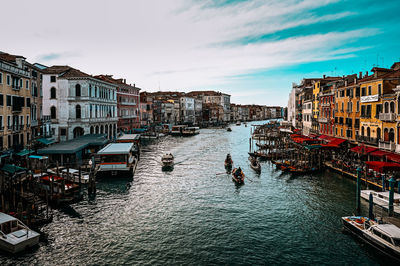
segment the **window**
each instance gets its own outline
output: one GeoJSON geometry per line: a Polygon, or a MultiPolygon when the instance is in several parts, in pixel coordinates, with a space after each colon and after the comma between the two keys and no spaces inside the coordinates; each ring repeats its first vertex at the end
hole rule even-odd
{"type": "Polygon", "coordinates": [[[51,119],[56,119],[56,107],[54,106],[53,105],[50,109],[51,115],[51,119]]]}
{"type": "Polygon", "coordinates": [[[61,128],[60,131],[60,135],[62,136],[66,136],[67,132],[68,131],[64,128],[61,128]]]}
{"type": "Polygon", "coordinates": [[[89,87],[89,97],[92,97],[92,88],[90,84],[89,87]]]}
{"type": "Polygon", "coordinates": [[[8,106],[12,106],[12,100],[11,95],[7,95],[6,99],[7,105],[8,106]]]}
{"type": "Polygon", "coordinates": [[[371,105],[367,105],[366,111],[366,115],[369,119],[371,116],[371,105]]]}
{"type": "Polygon", "coordinates": [[[368,86],[368,95],[371,95],[372,93],[372,87],[370,86],[368,86]]]}
{"type": "Polygon", "coordinates": [[[364,106],[361,106],[361,117],[365,117],[366,115],[366,106],[362,105],[364,106]]]}
{"type": "Polygon", "coordinates": [[[0,94],[0,106],[3,106],[4,104],[4,99],[3,94],[0,94]]]}
{"type": "Polygon", "coordinates": [[[23,79],[19,79],[19,87],[22,88],[23,88],[23,79]]]}
{"type": "MultiPolygon", "coordinates": [[[[3,75],[0,71],[0,84],[4,83],[3,82],[3,75]]],[[[0,148],[1,148],[1,147],[0,146],[0,148]]]]}
{"type": "MultiPolygon", "coordinates": [[[[3,130],[3,116],[0,116],[0,130],[3,130]]],[[[2,148],[1,146],[0,148],[2,148]]]]}
{"type": "Polygon", "coordinates": [[[11,83],[11,79],[10,75],[7,75],[7,85],[9,85],[10,87],[11,83]]]}
{"type": "Polygon", "coordinates": [[[26,123],[28,127],[29,125],[29,114],[26,118],[26,123]]]}
{"type": "Polygon", "coordinates": [[[75,95],[76,97],[80,97],[81,95],[81,88],[80,84],[76,84],[75,89],[75,95]]]}
{"type": "Polygon", "coordinates": [[[76,119],[81,119],[81,107],[82,106],[78,105],[76,107],[76,119]]]}
{"type": "Polygon", "coordinates": [[[382,93],[382,84],[378,84],[378,95],[381,95],[382,93]]]}
{"type": "Polygon", "coordinates": [[[55,83],[56,81],[56,76],[50,76],[50,82],[55,83]]]}
{"type": "Polygon", "coordinates": [[[29,89],[29,80],[26,80],[26,89],[29,89]]]}
{"type": "Polygon", "coordinates": [[[379,115],[382,111],[382,104],[377,104],[376,107],[376,113],[375,117],[378,118],[379,118],[379,115]]]}
{"type": "Polygon", "coordinates": [[[7,116],[7,128],[10,128],[11,126],[11,116],[7,116]]]}
{"type": "Polygon", "coordinates": [[[344,103],[342,101],[341,105],[341,109],[343,113],[344,111],[344,103]]]}
{"type": "Polygon", "coordinates": [[[364,86],[362,89],[362,92],[361,96],[366,96],[366,89],[364,86]]]}
{"type": "Polygon", "coordinates": [[[390,102],[390,113],[395,113],[395,106],[394,102],[390,102]]]}
{"type": "Polygon", "coordinates": [[[356,112],[359,112],[360,110],[360,105],[359,101],[357,101],[356,108],[356,112]]]}
{"type": "Polygon", "coordinates": [[[26,107],[30,107],[31,101],[30,103],[30,98],[27,97],[26,100],[26,107]]]}
{"type": "Polygon", "coordinates": [[[56,88],[55,87],[51,87],[50,92],[50,97],[51,99],[55,99],[56,97],[56,88]]]}

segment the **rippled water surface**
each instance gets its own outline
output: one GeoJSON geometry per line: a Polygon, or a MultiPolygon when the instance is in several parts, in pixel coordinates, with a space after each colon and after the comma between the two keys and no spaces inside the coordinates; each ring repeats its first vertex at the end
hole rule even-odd
{"type": "Polygon", "coordinates": [[[84,201],[54,212],[54,221],[42,228],[48,240],[40,243],[40,247],[18,257],[0,256],[0,261],[7,263],[76,265],[95,264],[248,264],[377,264],[382,258],[347,234],[342,234],[340,217],[353,214],[355,206],[355,186],[353,182],[328,171],[315,175],[294,177],[276,170],[269,162],[263,162],[261,176],[254,173],[247,162],[250,127],[232,126],[232,133],[222,129],[202,129],[200,135],[188,138],[168,137],[143,146],[142,156],[134,179],[131,183],[125,179],[115,180],[100,180],[97,186],[97,198],[90,200],[86,197],[84,201]],[[229,176],[225,174],[223,164],[226,153],[231,153],[235,166],[241,166],[248,178],[244,186],[236,187],[229,176]],[[177,164],[172,172],[162,172],[159,160],[165,152],[173,152],[177,164]]]}

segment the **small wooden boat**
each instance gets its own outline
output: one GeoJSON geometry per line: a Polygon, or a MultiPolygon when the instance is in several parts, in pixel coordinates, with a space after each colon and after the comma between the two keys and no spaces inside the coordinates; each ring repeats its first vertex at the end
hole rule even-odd
{"type": "Polygon", "coordinates": [[[234,170],[233,168],[232,175],[232,179],[236,184],[240,185],[244,184],[245,175],[244,175],[243,171],[242,171],[237,168],[235,168],[234,170]],[[240,171],[238,174],[237,171],[240,171]]]}
{"type": "Polygon", "coordinates": [[[161,161],[162,165],[162,169],[163,171],[172,170],[174,165],[174,156],[170,153],[162,156],[161,161]]]}
{"type": "Polygon", "coordinates": [[[259,158],[261,160],[266,160],[270,158],[270,156],[266,153],[260,151],[256,151],[254,152],[250,152],[248,153],[250,156],[259,158]]]}
{"type": "Polygon", "coordinates": [[[261,173],[261,166],[257,159],[253,157],[250,156],[249,158],[250,162],[250,167],[255,171],[258,173],[261,173]]]}
{"type": "Polygon", "coordinates": [[[227,129],[228,132],[231,132],[232,130],[229,126],[227,129]]]}
{"type": "MultiPolygon", "coordinates": [[[[67,204],[71,203],[76,202],[82,199],[83,195],[80,185],[55,174],[43,174],[39,179],[39,183],[42,190],[47,192],[50,201],[55,204],[59,205],[62,204],[67,204]]],[[[47,196],[44,193],[42,196],[43,197],[47,196]]]]}
{"type": "Polygon", "coordinates": [[[357,216],[348,216],[346,217],[342,217],[342,220],[344,228],[374,248],[386,255],[399,262],[400,260],[400,228],[392,224],[388,223],[379,223],[376,221],[367,217],[357,216]]]}
{"type": "Polygon", "coordinates": [[[40,234],[32,230],[15,217],[8,215],[4,213],[0,212],[0,249],[9,253],[14,254],[25,250],[38,244],[39,240],[40,234]]]}

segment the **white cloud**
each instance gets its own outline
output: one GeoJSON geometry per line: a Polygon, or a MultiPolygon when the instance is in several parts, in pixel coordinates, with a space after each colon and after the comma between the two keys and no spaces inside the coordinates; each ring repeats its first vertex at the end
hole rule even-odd
{"type": "Polygon", "coordinates": [[[337,1],[331,0],[317,1],[313,0],[295,1],[265,1],[257,0],[219,8],[204,8],[204,0],[199,4],[182,0],[170,1],[158,0],[135,1],[122,0],[116,1],[72,0],[65,2],[46,0],[31,1],[25,0],[23,4],[19,1],[7,1],[6,8],[10,10],[20,10],[23,15],[15,20],[15,12],[4,12],[2,21],[12,21],[12,26],[3,28],[2,36],[10,36],[2,40],[2,50],[12,53],[21,54],[32,60],[44,55],[56,55],[60,51],[71,51],[79,56],[66,56],[52,57],[51,64],[68,64],[91,74],[113,74],[118,77],[123,77],[141,87],[152,90],[160,88],[177,90],[194,87],[214,88],[222,84],[235,84],[227,77],[263,69],[274,68],[286,65],[348,57],[361,48],[355,48],[336,50],[354,38],[369,36],[375,32],[368,30],[359,30],[288,38],[283,40],[237,45],[217,45],[248,36],[258,36],[297,26],[332,20],[353,15],[350,11],[320,16],[311,15],[292,21],[288,17],[306,14],[307,10],[329,4],[337,1]]]}

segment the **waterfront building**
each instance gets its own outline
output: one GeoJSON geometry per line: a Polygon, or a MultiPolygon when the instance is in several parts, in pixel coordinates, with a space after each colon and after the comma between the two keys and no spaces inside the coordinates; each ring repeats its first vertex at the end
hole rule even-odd
{"type": "Polygon", "coordinates": [[[395,94],[395,103],[397,110],[396,119],[396,123],[397,125],[395,135],[396,133],[396,140],[395,151],[398,153],[400,153],[400,85],[397,85],[393,90],[395,94]]]}
{"type": "Polygon", "coordinates": [[[239,115],[239,105],[231,103],[230,108],[231,112],[231,116],[230,121],[236,121],[240,120],[239,115]]]}
{"type": "Polygon", "coordinates": [[[241,107],[240,105],[239,113],[241,113],[242,121],[250,121],[250,115],[249,106],[247,105],[242,105],[241,107]]]}
{"type": "Polygon", "coordinates": [[[359,142],[371,145],[378,146],[382,149],[393,151],[395,150],[396,114],[395,113],[395,92],[394,90],[399,83],[400,77],[400,68],[398,63],[394,63],[391,69],[374,67],[372,70],[373,74],[371,75],[366,74],[364,78],[360,80],[361,96],[361,107],[360,130],[360,135],[356,137],[359,142]]]}
{"type": "Polygon", "coordinates": [[[141,126],[151,126],[153,123],[153,97],[150,93],[146,92],[141,92],[140,95],[140,116],[141,126]]]}
{"type": "Polygon", "coordinates": [[[300,90],[297,86],[297,84],[293,83],[292,85],[292,89],[289,95],[288,104],[287,109],[288,107],[288,114],[287,121],[289,121],[293,127],[296,127],[296,123],[297,105],[296,100],[298,96],[299,90],[300,90]]]}
{"type": "Polygon", "coordinates": [[[355,143],[356,139],[356,135],[358,135],[360,122],[360,87],[358,83],[357,77],[356,73],[345,77],[339,81],[335,97],[335,137],[344,138],[355,143]]]}
{"type": "Polygon", "coordinates": [[[52,126],[52,133],[57,141],[64,141],[73,139],[86,134],[105,134],[109,138],[116,138],[118,117],[117,116],[117,102],[116,85],[97,78],[69,66],[51,66],[43,70],[43,115],[51,116],[52,126]]]}
{"type": "Polygon", "coordinates": [[[200,99],[194,98],[194,103],[195,119],[195,124],[200,125],[202,122],[203,115],[202,114],[202,100],[200,99]]]}
{"type": "Polygon", "coordinates": [[[203,104],[217,104],[223,107],[223,113],[219,112],[219,116],[221,116],[220,121],[217,122],[229,122],[230,120],[230,95],[224,93],[213,91],[193,91],[186,94],[189,97],[197,98],[202,100],[203,104]]]}
{"type": "Polygon", "coordinates": [[[195,122],[195,100],[193,97],[183,96],[181,97],[180,98],[180,115],[181,121],[179,122],[186,124],[194,124],[195,122]]]}
{"type": "MultiPolygon", "coordinates": [[[[6,53],[0,52],[0,139],[0,150],[7,150],[11,149],[16,150],[21,150],[32,139],[31,124],[31,107],[32,97],[35,106],[40,108],[41,104],[37,93],[40,86],[40,73],[34,66],[25,61],[25,57],[6,53]],[[33,91],[35,96],[31,95],[33,91]]],[[[36,123],[40,110],[35,109],[33,115],[36,123]]],[[[35,123],[35,135],[37,128],[35,123]]]]}
{"type": "Polygon", "coordinates": [[[319,100],[319,115],[318,119],[319,125],[319,133],[322,134],[332,136],[334,135],[334,114],[335,102],[334,97],[335,87],[335,83],[335,81],[328,82],[320,87],[319,100]]]}
{"type": "Polygon", "coordinates": [[[117,85],[117,98],[118,120],[118,129],[126,133],[131,131],[135,128],[140,128],[139,95],[141,89],[135,86],[135,84],[131,85],[126,83],[126,79],[114,79],[112,75],[99,75],[95,77],[107,82],[117,85]]]}

